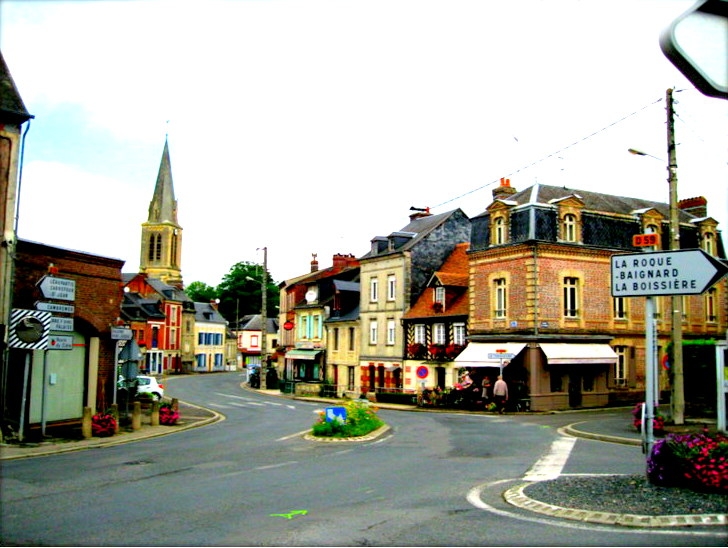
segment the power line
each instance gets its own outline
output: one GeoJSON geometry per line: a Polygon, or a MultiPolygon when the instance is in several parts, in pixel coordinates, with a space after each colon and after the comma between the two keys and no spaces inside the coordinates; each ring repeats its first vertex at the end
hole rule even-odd
{"type": "MultiPolygon", "coordinates": [[[[534,166],[549,159],[554,156],[593,137],[630,118],[663,100],[663,97],[658,99],[629,114],[582,138],[525,166],[519,168],[502,176],[505,177],[510,177],[518,173],[534,166]]],[[[433,209],[447,204],[484,189],[500,182],[500,178],[478,187],[441,203],[433,207],[433,209]]]]}

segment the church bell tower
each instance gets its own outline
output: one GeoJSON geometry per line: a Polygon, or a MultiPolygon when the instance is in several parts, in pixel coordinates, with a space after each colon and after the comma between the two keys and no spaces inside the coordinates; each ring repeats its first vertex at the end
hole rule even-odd
{"type": "Polygon", "coordinates": [[[149,278],[156,278],[169,285],[183,287],[181,267],[182,229],[177,220],[177,203],[174,192],[168,143],[166,138],[153,197],[149,207],[148,221],[142,223],[141,244],[140,273],[146,273],[149,278]]]}

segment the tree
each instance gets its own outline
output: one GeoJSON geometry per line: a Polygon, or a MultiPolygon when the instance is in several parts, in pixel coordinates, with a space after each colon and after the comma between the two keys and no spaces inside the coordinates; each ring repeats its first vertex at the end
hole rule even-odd
{"type": "MultiPolygon", "coordinates": [[[[217,296],[220,300],[218,310],[228,321],[232,327],[236,327],[237,320],[245,315],[260,314],[262,302],[261,294],[263,269],[262,265],[246,262],[239,262],[231,267],[230,271],[225,275],[216,289],[217,296]]],[[[267,317],[276,316],[279,302],[279,289],[268,272],[266,278],[267,296],[267,317]]]]}
{"type": "Polygon", "coordinates": [[[196,302],[211,302],[218,298],[217,289],[199,281],[194,281],[185,288],[185,292],[189,298],[196,302]]]}

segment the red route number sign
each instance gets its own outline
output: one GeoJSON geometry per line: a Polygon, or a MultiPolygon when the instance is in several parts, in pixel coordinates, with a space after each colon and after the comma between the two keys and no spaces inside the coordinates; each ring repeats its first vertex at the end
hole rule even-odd
{"type": "Polygon", "coordinates": [[[641,234],[633,235],[632,239],[632,243],[634,247],[653,246],[658,245],[659,241],[659,235],[655,233],[647,233],[645,234],[641,234]]]}

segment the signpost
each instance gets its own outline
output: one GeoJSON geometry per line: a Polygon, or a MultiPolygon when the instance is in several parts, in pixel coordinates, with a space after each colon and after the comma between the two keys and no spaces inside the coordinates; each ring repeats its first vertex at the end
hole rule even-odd
{"type": "Polygon", "coordinates": [[[700,249],[616,255],[611,257],[612,297],[643,296],[680,295],[701,294],[715,283],[728,272],[728,267],[700,249]]]}
{"type": "MultiPolygon", "coordinates": [[[[656,371],[657,362],[655,349],[657,337],[654,321],[655,306],[652,296],[701,294],[728,273],[728,267],[700,249],[687,249],[670,251],[615,255],[611,257],[611,293],[613,297],[646,296],[645,315],[646,320],[645,407],[642,431],[644,450],[649,458],[654,441],[653,430],[653,423],[657,392],[656,371]]],[[[654,244],[644,243],[645,246],[654,244]]]]}
{"type": "Polygon", "coordinates": [[[69,301],[75,301],[75,296],[76,282],[72,279],[60,278],[52,276],[43,276],[38,285],[44,297],[50,299],[69,301]]]}
{"type": "Polygon", "coordinates": [[[331,407],[325,407],[325,414],[326,422],[338,422],[345,425],[347,417],[346,408],[342,406],[333,406],[331,407]]]}
{"type": "Polygon", "coordinates": [[[499,375],[503,375],[503,360],[507,359],[508,360],[512,360],[516,354],[507,352],[505,349],[496,349],[496,353],[488,353],[488,359],[496,359],[500,360],[499,366],[500,370],[499,375]]]}

